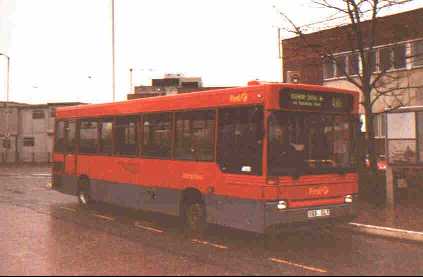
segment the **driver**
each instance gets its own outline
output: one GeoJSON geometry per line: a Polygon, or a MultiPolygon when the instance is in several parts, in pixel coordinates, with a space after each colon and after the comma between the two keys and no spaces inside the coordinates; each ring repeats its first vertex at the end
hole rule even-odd
{"type": "Polygon", "coordinates": [[[304,151],[297,150],[296,146],[290,143],[287,128],[286,126],[278,126],[274,128],[274,133],[270,140],[270,144],[269,159],[271,164],[280,168],[289,170],[290,171],[299,169],[304,168],[305,164],[304,157],[304,151]]]}

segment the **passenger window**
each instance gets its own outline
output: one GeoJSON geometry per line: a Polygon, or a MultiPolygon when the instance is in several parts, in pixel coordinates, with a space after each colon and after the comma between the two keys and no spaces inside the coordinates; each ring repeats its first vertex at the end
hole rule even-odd
{"type": "Polygon", "coordinates": [[[263,117],[263,109],[260,107],[246,107],[244,108],[239,108],[223,109],[219,111],[219,116],[218,161],[222,171],[224,172],[245,174],[254,175],[262,175],[262,154],[263,126],[264,122],[263,117]]]}
{"type": "Polygon", "coordinates": [[[69,153],[75,153],[76,151],[76,123],[75,121],[71,121],[69,122],[65,122],[66,138],[66,152],[69,153]]]}
{"type": "Polygon", "coordinates": [[[55,152],[62,153],[66,152],[65,151],[65,123],[64,121],[60,121],[56,123],[55,138],[55,152]]]}
{"type": "Polygon", "coordinates": [[[115,131],[115,152],[117,155],[132,156],[137,156],[137,120],[136,116],[131,118],[119,118],[116,120],[115,131]]]}
{"type": "Polygon", "coordinates": [[[214,145],[215,115],[215,111],[199,111],[197,112],[188,112],[176,114],[176,141],[175,158],[185,160],[208,161],[214,161],[214,145]]]}
{"type": "Polygon", "coordinates": [[[113,140],[112,136],[113,132],[113,120],[111,119],[106,119],[102,120],[99,127],[100,129],[100,137],[99,148],[100,148],[99,152],[104,155],[112,155],[113,153],[113,140]]]}
{"type": "Polygon", "coordinates": [[[98,122],[93,120],[82,120],[80,123],[80,147],[79,152],[83,154],[88,154],[95,153],[97,152],[98,144],[98,122]]]}
{"type": "Polygon", "coordinates": [[[172,157],[171,156],[172,119],[172,117],[170,113],[165,113],[161,114],[152,114],[143,116],[143,141],[142,154],[149,157],[168,158],[172,157]]]}

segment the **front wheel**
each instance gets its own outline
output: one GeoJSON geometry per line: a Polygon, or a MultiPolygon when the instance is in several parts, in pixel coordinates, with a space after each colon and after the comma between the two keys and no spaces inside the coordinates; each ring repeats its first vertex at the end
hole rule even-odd
{"type": "Polygon", "coordinates": [[[80,182],[78,194],[78,200],[80,204],[81,205],[87,207],[93,204],[93,201],[90,194],[90,189],[88,181],[84,179],[80,181],[80,182]]]}
{"type": "Polygon", "coordinates": [[[206,218],[206,213],[204,204],[200,202],[192,202],[194,203],[189,203],[185,205],[184,217],[185,225],[187,231],[192,234],[198,235],[204,233],[207,227],[206,218]]]}

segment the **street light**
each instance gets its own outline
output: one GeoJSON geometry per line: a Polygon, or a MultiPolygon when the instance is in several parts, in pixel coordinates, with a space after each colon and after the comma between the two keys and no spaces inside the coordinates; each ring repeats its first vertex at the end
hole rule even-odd
{"type": "Polygon", "coordinates": [[[6,127],[6,137],[8,140],[9,136],[9,112],[8,107],[9,101],[9,97],[10,71],[10,58],[8,55],[1,53],[0,52],[0,56],[3,56],[7,58],[7,68],[6,87],[6,106],[5,104],[6,112],[6,121],[5,119],[6,127]]]}
{"type": "Polygon", "coordinates": [[[116,83],[115,68],[115,2],[114,0],[110,0],[112,1],[111,6],[112,4],[112,82],[113,98],[113,102],[115,102],[116,92],[116,86],[115,81],[116,83]]]}

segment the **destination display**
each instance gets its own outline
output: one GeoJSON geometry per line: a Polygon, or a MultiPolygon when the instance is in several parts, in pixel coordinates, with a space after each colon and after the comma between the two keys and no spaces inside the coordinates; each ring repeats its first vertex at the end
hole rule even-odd
{"type": "Polygon", "coordinates": [[[282,109],[291,109],[311,111],[317,111],[340,112],[351,112],[353,105],[353,95],[331,93],[317,92],[307,91],[303,90],[299,90],[283,89],[280,94],[280,105],[282,109]]]}

